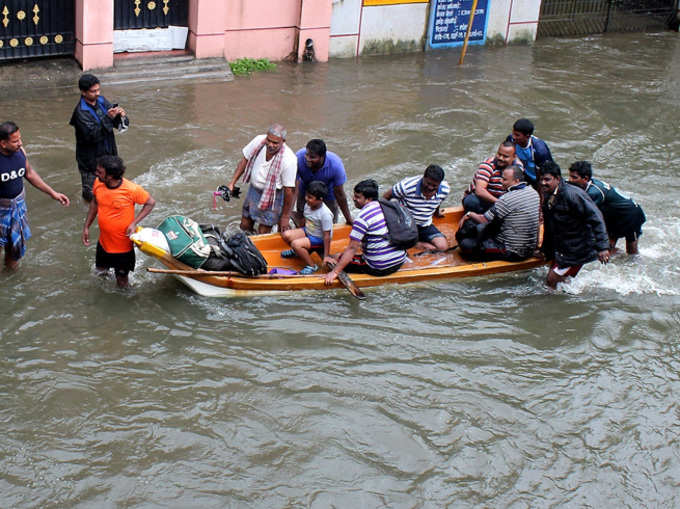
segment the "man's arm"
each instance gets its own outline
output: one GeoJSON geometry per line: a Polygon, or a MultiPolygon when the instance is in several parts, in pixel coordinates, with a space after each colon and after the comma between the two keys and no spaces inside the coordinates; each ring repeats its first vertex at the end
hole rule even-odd
{"type": "Polygon", "coordinates": [[[345,218],[346,224],[351,225],[353,224],[353,219],[350,213],[346,194],[343,187],[347,180],[347,173],[343,163],[339,156],[337,154],[333,154],[334,157],[327,155],[327,157],[331,157],[334,163],[336,170],[331,182],[334,192],[334,196],[340,210],[345,218]]]}
{"type": "Polygon", "coordinates": [[[244,157],[238,163],[233,177],[227,185],[228,189],[233,192],[234,187],[236,183],[243,173],[249,161],[244,157]]]}
{"type": "Polygon", "coordinates": [[[125,110],[119,106],[115,106],[117,107],[112,107],[107,110],[107,114],[112,121],[115,127],[118,129],[123,122],[123,119],[127,116],[125,110]],[[117,116],[120,115],[120,117],[117,116]]]}
{"type": "MultiPolygon", "coordinates": [[[[554,257],[554,243],[552,221],[552,217],[549,215],[546,207],[542,205],[543,227],[544,227],[542,241],[540,248],[540,250],[543,254],[546,260],[552,260],[554,257]]],[[[546,201],[547,198],[543,197],[546,201]]]]}
{"type": "Polygon", "coordinates": [[[580,205],[581,213],[584,215],[585,221],[591,227],[595,241],[595,248],[598,252],[598,258],[600,262],[605,263],[609,262],[609,240],[604,219],[600,210],[592,201],[589,197],[579,194],[578,200],[580,205]]]}
{"type": "Polygon", "coordinates": [[[279,232],[281,233],[289,229],[290,229],[290,213],[295,196],[295,187],[283,187],[284,193],[284,199],[283,206],[279,222],[279,232]]]}
{"type": "Polygon", "coordinates": [[[533,142],[535,150],[535,162],[538,166],[542,165],[545,161],[553,161],[552,155],[550,150],[546,142],[539,138],[534,138],[533,142]]]}
{"type": "Polygon", "coordinates": [[[305,190],[304,185],[301,180],[298,180],[297,183],[296,209],[295,218],[295,222],[297,227],[303,227],[305,223],[304,215],[305,197],[305,190]]]}
{"type": "Polygon", "coordinates": [[[327,231],[323,231],[323,245],[324,249],[322,258],[324,263],[329,262],[334,262],[334,258],[330,257],[331,241],[331,230],[327,231]]]}
{"type": "Polygon", "coordinates": [[[352,225],[353,221],[349,208],[346,195],[344,189],[343,185],[339,185],[334,187],[334,194],[339,207],[344,217],[347,225],[352,225]]]}
{"type": "Polygon", "coordinates": [[[351,238],[348,247],[343,252],[338,262],[332,270],[323,276],[326,285],[330,285],[337,277],[338,273],[342,271],[351,261],[360,248],[362,244],[358,241],[351,238]]]}
{"type": "Polygon", "coordinates": [[[490,193],[487,189],[488,185],[488,181],[480,179],[475,179],[475,188],[474,193],[480,198],[488,202],[495,203],[498,199],[490,193]]]}
{"type": "Polygon", "coordinates": [[[32,168],[27,158],[26,161],[26,171],[25,178],[35,187],[63,205],[63,206],[67,206],[71,203],[69,199],[66,195],[57,192],[44,182],[38,173],[34,170],[32,168]]]}
{"type": "Polygon", "coordinates": [[[137,224],[149,214],[155,205],[155,200],[150,195],[139,213],[128,227],[126,231],[126,235],[129,236],[136,230],[137,224]]]}
{"type": "Polygon", "coordinates": [[[97,198],[93,198],[90,203],[87,216],[83,227],[82,236],[81,234],[82,241],[85,246],[89,246],[90,243],[89,238],[89,228],[97,215],[98,209],[98,205],[96,199],[97,198]]]}
{"type": "Polygon", "coordinates": [[[479,214],[469,211],[464,214],[459,221],[458,228],[460,229],[465,221],[469,219],[473,220],[476,224],[484,224],[490,222],[483,214],[479,214]]]}

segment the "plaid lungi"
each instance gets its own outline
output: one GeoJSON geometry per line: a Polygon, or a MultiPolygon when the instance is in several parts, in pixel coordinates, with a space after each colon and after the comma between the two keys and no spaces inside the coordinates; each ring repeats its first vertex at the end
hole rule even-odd
{"type": "Polygon", "coordinates": [[[21,190],[23,191],[13,199],[0,198],[0,247],[3,246],[8,250],[13,260],[18,260],[24,256],[26,248],[26,241],[31,237],[31,233],[27,218],[27,210],[25,200],[25,190],[21,190]]]}

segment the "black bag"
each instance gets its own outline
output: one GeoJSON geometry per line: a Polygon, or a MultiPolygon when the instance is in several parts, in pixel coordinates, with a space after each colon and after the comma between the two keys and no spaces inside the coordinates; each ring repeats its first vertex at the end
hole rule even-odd
{"type": "Polygon", "coordinates": [[[219,228],[213,225],[200,225],[201,230],[211,250],[209,257],[202,266],[203,270],[216,271],[228,271],[233,269],[231,262],[223,251],[221,246],[222,240],[222,233],[220,232],[219,228]]]}
{"type": "Polygon", "coordinates": [[[267,272],[267,263],[265,259],[247,235],[243,231],[233,235],[223,242],[221,246],[223,251],[225,251],[233,266],[233,269],[245,275],[252,276],[263,274],[267,272]]]}
{"type": "Polygon", "coordinates": [[[405,250],[417,245],[418,240],[418,230],[417,225],[413,217],[408,210],[395,200],[387,200],[380,198],[379,200],[385,219],[388,232],[387,239],[392,247],[405,250]]]}
{"type": "Polygon", "coordinates": [[[201,225],[201,229],[211,248],[211,254],[202,267],[206,270],[217,271],[228,271],[232,270],[248,276],[253,276],[267,273],[267,262],[248,236],[242,232],[236,233],[225,240],[225,235],[220,232],[219,228],[212,225],[201,225]]]}
{"type": "Polygon", "coordinates": [[[462,254],[471,257],[479,256],[482,243],[485,239],[491,237],[496,229],[494,223],[476,223],[473,219],[467,218],[456,232],[455,237],[462,254]]]}

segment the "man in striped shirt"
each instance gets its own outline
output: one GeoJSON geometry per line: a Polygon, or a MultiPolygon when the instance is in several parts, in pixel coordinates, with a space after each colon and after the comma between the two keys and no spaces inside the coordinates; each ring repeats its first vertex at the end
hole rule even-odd
{"type": "Polygon", "coordinates": [[[536,248],[538,235],[539,221],[539,209],[540,199],[538,193],[524,181],[523,169],[515,164],[503,169],[502,176],[503,187],[507,190],[483,215],[468,211],[461,219],[459,229],[467,219],[481,225],[493,222],[493,234],[489,236],[484,235],[481,240],[474,238],[458,238],[461,253],[466,256],[485,260],[498,259],[513,261],[517,261],[530,257],[536,248]]]}
{"type": "Polygon", "coordinates": [[[481,214],[487,210],[506,192],[502,183],[502,176],[503,170],[512,164],[516,164],[522,168],[522,162],[516,157],[515,144],[511,141],[505,141],[498,148],[496,155],[482,162],[474,175],[473,180],[469,187],[465,192],[462,203],[465,210],[481,214]]]}
{"type": "Polygon", "coordinates": [[[350,242],[347,248],[342,252],[336,265],[331,271],[324,275],[325,282],[328,286],[336,279],[339,272],[343,270],[355,273],[365,273],[375,276],[385,276],[397,271],[406,260],[406,251],[392,247],[387,239],[388,230],[378,198],[378,185],[372,178],[359,182],[354,188],[354,204],[361,212],[354,218],[349,238],[350,242]],[[360,249],[363,254],[358,254],[360,249]]]}
{"type": "Polygon", "coordinates": [[[411,213],[418,227],[419,237],[418,248],[443,251],[448,248],[448,243],[446,238],[432,223],[433,216],[441,217],[444,215],[440,211],[440,206],[442,202],[448,195],[450,191],[449,185],[444,179],[444,172],[442,168],[436,165],[428,165],[423,176],[409,177],[400,181],[384,194],[384,198],[388,200],[395,198],[411,213]]]}

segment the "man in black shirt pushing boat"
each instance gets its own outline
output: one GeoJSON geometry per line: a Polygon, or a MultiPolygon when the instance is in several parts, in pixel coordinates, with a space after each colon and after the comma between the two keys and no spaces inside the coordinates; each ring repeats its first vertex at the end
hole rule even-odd
{"type": "Polygon", "coordinates": [[[543,194],[544,237],[542,248],[547,260],[553,261],[546,280],[547,285],[552,288],[570,276],[576,276],[584,264],[597,259],[602,263],[608,263],[610,257],[608,236],[602,214],[587,193],[579,187],[567,183],[561,176],[561,169],[555,162],[547,161],[541,169],[540,183],[543,194]]]}

